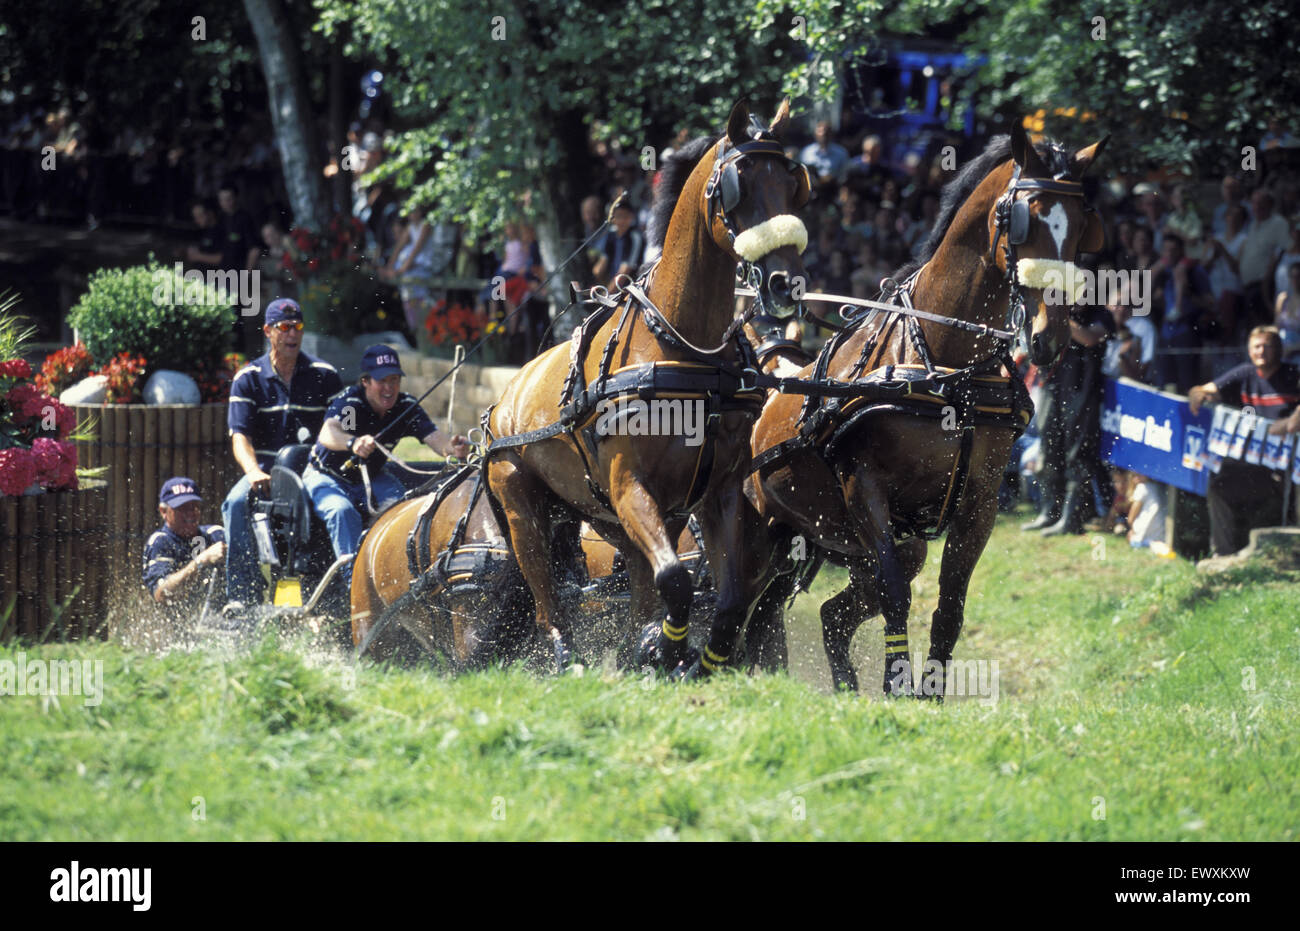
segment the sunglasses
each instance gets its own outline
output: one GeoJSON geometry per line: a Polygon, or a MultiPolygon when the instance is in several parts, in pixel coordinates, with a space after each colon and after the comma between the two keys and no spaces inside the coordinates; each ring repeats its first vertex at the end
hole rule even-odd
{"type": "Polygon", "coordinates": [[[276,329],[282,332],[296,331],[300,331],[304,329],[304,321],[281,321],[271,325],[276,329]]]}

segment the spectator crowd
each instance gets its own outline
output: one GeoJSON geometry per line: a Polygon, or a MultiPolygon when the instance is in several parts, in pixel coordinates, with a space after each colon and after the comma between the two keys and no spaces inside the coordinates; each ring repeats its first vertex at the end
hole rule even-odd
{"type": "MultiPolygon", "coordinates": [[[[1163,504],[1161,488],[1124,475],[1113,482],[1098,458],[1095,415],[1103,375],[1128,378],[1181,394],[1216,383],[1242,363],[1249,336],[1275,332],[1279,366],[1300,357],[1300,176],[1295,169],[1300,142],[1271,120],[1254,168],[1206,180],[1153,171],[1141,177],[1102,171],[1086,191],[1107,225],[1106,247],[1079,263],[1097,273],[1128,272],[1126,286],[1106,295],[1096,308],[1076,308],[1071,349],[1050,380],[1028,371],[1039,392],[1040,423],[1020,445],[1026,463],[1044,470],[1039,530],[1076,531],[1092,516],[1131,531],[1140,514],[1147,528],[1163,504]]],[[[123,130],[115,139],[89,139],[66,110],[12,120],[0,153],[0,209],[28,221],[69,216],[92,227],[129,206],[172,223],[186,217],[194,228],[183,258],[196,266],[262,270],[263,300],[296,296],[283,259],[291,245],[284,190],[269,124],[250,123],[228,139],[154,139],[123,130]],[[71,170],[40,172],[38,155],[51,146],[71,170]]],[[[407,336],[416,338],[459,304],[485,328],[500,325],[503,361],[520,364],[571,327],[540,288],[547,275],[526,199],[496,234],[469,240],[458,225],[404,206],[404,196],[372,171],[383,162],[388,129],[373,116],[348,128],[350,183],[336,205],[361,223],[374,277],[397,290],[407,336]]],[[[810,169],[813,195],[803,215],[810,234],[805,259],[811,290],[873,299],[883,278],[916,256],[938,216],[941,190],[963,161],[983,148],[957,135],[905,146],[854,123],[847,111],[840,131],[823,119],[787,150],[810,169]]],[[[598,169],[579,207],[584,238],[594,236],[621,191],[609,227],[589,241],[583,266],[564,276],[607,286],[653,258],[649,225],[657,172],[642,169],[642,153],[600,140],[597,128],[589,142],[598,169]]],[[[657,153],[659,162],[690,137],[684,129],[657,153]]],[[[324,173],[336,178],[342,166],[332,161],[324,173]]],[[[1289,416],[1294,400],[1276,410],[1289,416]]],[[[259,333],[244,335],[249,349],[259,333]]]]}

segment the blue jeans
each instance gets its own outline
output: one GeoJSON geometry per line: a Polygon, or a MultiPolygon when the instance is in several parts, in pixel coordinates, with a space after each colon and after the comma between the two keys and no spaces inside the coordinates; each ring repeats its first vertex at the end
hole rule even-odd
{"type": "MultiPolygon", "coordinates": [[[[317,513],[326,524],[336,558],[343,555],[356,553],[364,526],[365,486],[360,482],[353,484],[342,482],[314,468],[308,468],[303,476],[306,489],[317,513]]],[[[404,491],[401,483],[390,475],[378,471],[371,480],[372,494],[377,508],[381,510],[388,501],[402,498],[404,491]]],[[[342,571],[345,588],[350,589],[352,566],[350,562],[342,571]]]]}
{"type": "MultiPolygon", "coordinates": [[[[262,603],[265,581],[258,564],[256,543],[252,532],[247,501],[250,489],[249,477],[243,476],[230,491],[222,505],[222,512],[227,544],[227,600],[241,602],[247,605],[262,603]]],[[[304,508],[310,505],[304,494],[304,508]]]]}

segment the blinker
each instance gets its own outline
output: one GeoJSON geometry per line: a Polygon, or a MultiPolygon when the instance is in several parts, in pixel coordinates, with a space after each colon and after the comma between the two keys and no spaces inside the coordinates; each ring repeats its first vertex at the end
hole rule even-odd
{"type": "Polygon", "coordinates": [[[1008,230],[1008,241],[1014,245],[1022,244],[1027,240],[1030,220],[1029,204],[1027,200],[1014,200],[1011,206],[1008,230]]]}

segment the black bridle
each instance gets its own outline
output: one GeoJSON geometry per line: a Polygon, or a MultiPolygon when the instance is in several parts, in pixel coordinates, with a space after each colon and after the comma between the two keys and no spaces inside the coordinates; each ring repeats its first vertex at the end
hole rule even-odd
{"type": "MultiPolygon", "coordinates": [[[[740,203],[742,196],[739,174],[739,163],[743,158],[763,156],[779,159],[791,173],[801,173],[800,193],[796,195],[796,206],[802,206],[811,194],[810,179],[806,166],[787,157],[783,148],[775,137],[763,128],[756,118],[751,115],[750,140],[733,146],[725,135],[717,145],[714,164],[703,193],[710,227],[716,218],[720,220],[732,250],[738,235],[734,222],[729,215],[740,203]]],[[[757,293],[756,303],[763,305],[761,271],[756,264],[742,258],[740,262],[744,281],[757,293]]]]}
{"type": "Polygon", "coordinates": [[[1030,222],[1030,204],[1039,194],[1050,193],[1065,196],[1084,197],[1082,182],[1067,179],[1062,172],[1051,179],[1030,178],[1020,179],[1021,167],[1017,162],[1005,191],[999,198],[994,207],[995,227],[988,256],[990,263],[995,263],[997,247],[1005,232],[1006,238],[1003,248],[1007,279],[1010,291],[1006,328],[1014,332],[1019,332],[1027,346],[1030,338],[1030,320],[1025,309],[1024,299],[1017,273],[1016,246],[1027,242],[1030,222]],[[1025,199],[1018,196],[1023,192],[1032,192],[1025,199]]]}

